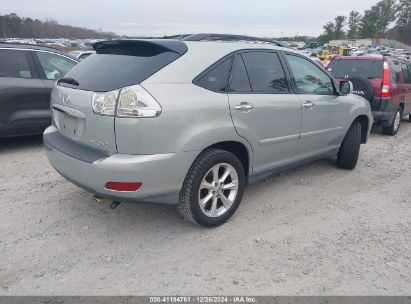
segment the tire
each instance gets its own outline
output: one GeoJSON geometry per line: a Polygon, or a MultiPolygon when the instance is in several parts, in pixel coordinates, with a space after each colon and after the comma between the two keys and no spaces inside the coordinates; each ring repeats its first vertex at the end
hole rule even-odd
{"type": "Polygon", "coordinates": [[[383,134],[393,136],[397,134],[399,130],[402,118],[402,111],[401,107],[398,107],[395,113],[394,118],[390,126],[386,127],[383,127],[382,130],[383,134]],[[398,119],[399,116],[399,121],[398,119]]]}
{"type": "Polygon", "coordinates": [[[229,152],[217,149],[210,149],[201,153],[194,162],[188,172],[182,187],[177,207],[180,214],[187,220],[193,223],[206,227],[216,227],[226,222],[236,211],[242,199],[245,187],[245,171],[241,162],[236,156],[229,152]],[[229,173],[224,182],[218,182],[217,180],[222,180],[227,170],[229,168],[229,173]],[[212,186],[216,180],[219,184],[218,186],[212,186]],[[235,181],[237,178],[237,187],[235,187],[235,181]],[[201,200],[206,203],[204,204],[200,205],[201,200]],[[223,190],[224,186],[229,190],[223,190]],[[218,175],[218,179],[214,178],[218,175]],[[223,195],[225,198],[223,203],[223,195]]]}
{"type": "Polygon", "coordinates": [[[409,116],[409,122],[411,122],[411,113],[409,116]]]}
{"type": "Polygon", "coordinates": [[[340,147],[337,158],[336,164],[339,168],[343,169],[352,170],[356,167],[358,161],[361,142],[361,124],[356,120],[351,126],[346,135],[340,147]]]}

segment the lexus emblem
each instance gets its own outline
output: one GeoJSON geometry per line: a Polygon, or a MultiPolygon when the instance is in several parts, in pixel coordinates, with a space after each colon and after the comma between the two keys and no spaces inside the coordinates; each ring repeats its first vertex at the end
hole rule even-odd
{"type": "Polygon", "coordinates": [[[71,99],[69,94],[67,93],[66,92],[63,96],[63,102],[66,103],[70,103],[71,99]]]}

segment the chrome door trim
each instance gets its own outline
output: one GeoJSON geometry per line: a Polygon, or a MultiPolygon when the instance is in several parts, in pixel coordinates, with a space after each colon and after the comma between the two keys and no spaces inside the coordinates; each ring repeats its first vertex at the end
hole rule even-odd
{"type": "Polygon", "coordinates": [[[334,128],[326,129],[315,131],[304,133],[303,132],[300,136],[300,138],[306,138],[310,137],[324,134],[340,130],[343,128],[341,127],[338,127],[334,128]]]}
{"type": "Polygon", "coordinates": [[[261,145],[268,145],[276,143],[285,142],[287,142],[299,139],[300,135],[298,134],[293,135],[285,136],[281,137],[266,139],[257,141],[261,145]]]}

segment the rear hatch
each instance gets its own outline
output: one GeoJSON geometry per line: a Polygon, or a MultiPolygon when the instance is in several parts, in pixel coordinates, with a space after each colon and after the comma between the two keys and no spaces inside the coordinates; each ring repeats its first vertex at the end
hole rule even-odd
{"type": "Polygon", "coordinates": [[[60,134],[67,139],[93,151],[102,153],[109,155],[116,153],[114,126],[114,117],[95,115],[92,110],[91,103],[93,92],[89,91],[68,88],[58,85],[53,89],[51,99],[51,104],[53,123],[60,134]]]}
{"type": "Polygon", "coordinates": [[[91,55],[76,66],[58,81],[52,92],[51,103],[53,122],[60,135],[84,148],[100,153],[111,155],[116,153],[115,115],[118,99],[122,88],[140,83],[181,56],[188,50],[184,42],[169,40],[120,40],[95,43],[94,47],[97,53],[91,55]],[[92,106],[93,96],[101,95],[107,92],[113,92],[113,111],[97,114],[92,106]]]}
{"type": "MultiPolygon", "coordinates": [[[[327,68],[333,77],[339,81],[343,80],[348,79],[353,76],[362,76],[368,79],[373,87],[373,91],[371,94],[372,98],[370,100],[372,110],[378,110],[381,99],[381,93],[383,82],[383,69],[384,61],[382,57],[343,57],[333,59],[329,64],[327,68]]],[[[353,90],[356,90],[355,86],[353,90]]]]}

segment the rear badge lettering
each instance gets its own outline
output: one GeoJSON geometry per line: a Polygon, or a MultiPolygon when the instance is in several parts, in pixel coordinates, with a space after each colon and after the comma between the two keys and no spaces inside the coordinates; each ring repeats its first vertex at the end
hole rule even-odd
{"type": "Polygon", "coordinates": [[[110,146],[109,143],[107,143],[99,141],[92,139],[90,141],[91,144],[99,147],[108,148],[110,146]]]}

